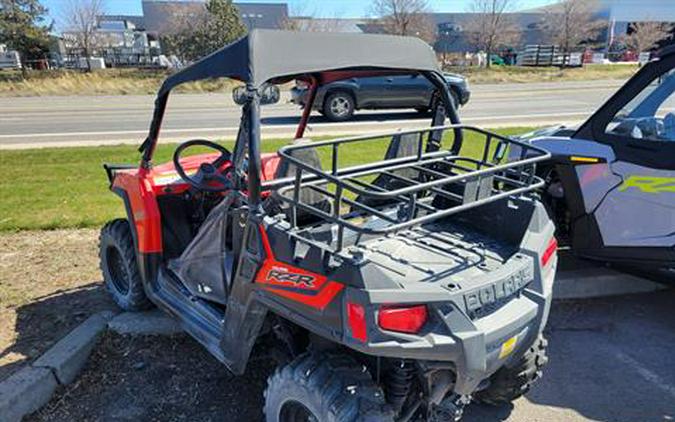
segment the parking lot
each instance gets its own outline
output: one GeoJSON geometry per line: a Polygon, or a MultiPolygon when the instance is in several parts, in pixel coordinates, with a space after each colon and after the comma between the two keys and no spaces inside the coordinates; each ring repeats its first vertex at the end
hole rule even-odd
{"type": "MultiPolygon", "coordinates": [[[[473,404],[466,411],[465,421],[617,421],[675,421],[675,362],[672,357],[675,340],[675,320],[672,316],[675,291],[669,290],[646,294],[580,301],[555,302],[547,332],[550,343],[550,361],[543,378],[528,395],[511,406],[496,408],[473,404]]],[[[102,340],[79,380],[56,395],[48,405],[27,420],[34,421],[90,420],[114,421],[149,420],[230,420],[253,421],[262,419],[261,410],[266,377],[273,369],[273,364],[262,348],[258,349],[244,376],[236,378],[189,337],[124,337],[110,334],[102,340]]]]}

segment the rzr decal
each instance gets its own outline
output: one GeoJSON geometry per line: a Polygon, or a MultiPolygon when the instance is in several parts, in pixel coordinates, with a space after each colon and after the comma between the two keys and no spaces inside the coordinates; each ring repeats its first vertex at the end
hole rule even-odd
{"type": "Polygon", "coordinates": [[[312,275],[302,274],[290,272],[286,267],[275,267],[267,272],[266,281],[276,281],[282,283],[289,283],[297,287],[302,287],[313,288],[316,277],[312,275]]]}
{"type": "Polygon", "coordinates": [[[671,193],[675,192],[675,178],[671,177],[666,177],[644,176],[633,175],[628,177],[621,185],[619,188],[620,193],[632,188],[637,189],[644,193],[653,193],[655,194],[664,192],[671,193]]]}
{"type": "Polygon", "coordinates": [[[330,281],[323,275],[317,274],[280,262],[276,261],[268,238],[263,226],[260,226],[260,234],[266,258],[256,277],[256,283],[263,284],[265,289],[285,298],[304,304],[319,310],[324,310],[344,287],[341,283],[330,281]]]}

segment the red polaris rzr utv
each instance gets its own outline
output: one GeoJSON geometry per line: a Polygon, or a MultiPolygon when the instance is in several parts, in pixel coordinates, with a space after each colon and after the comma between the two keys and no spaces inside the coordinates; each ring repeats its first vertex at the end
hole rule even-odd
{"type": "Polygon", "coordinates": [[[274,31],[253,31],[247,36],[166,79],[159,92],[149,136],[140,149],[142,156],[139,166],[106,165],[112,190],[124,200],[128,217],[108,223],[101,233],[100,256],[104,279],[116,302],[125,310],[141,310],[154,304],[180,321],[183,327],[234,373],[242,375],[256,340],[273,350],[281,365],[269,378],[264,411],[267,421],[457,420],[471,398],[491,403],[509,402],[526,392],[546,362],[543,329],[548,316],[557,258],[554,227],[541,203],[529,194],[544,184],[535,174],[536,162],[550,158],[543,150],[476,128],[460,125],[448,89],[430,46],[414,38],[355,34],[314,34],[274,31]],[[430,128],[317,142],[302,138],[312,107],[304,109],[295,140],[275,153],[261,154],[260,106],[267,101],[266,87],[299,79],[308,82],[313,93],[324,84],[346,78],[410,73],[429,79],[441,97],[430,128]],[[178,145],[171,163],[157,165],[151,162],[170,90],[181,83],[220,76],[245,82],[237,97],[242,106],[241,127],[232,152],[211,141],[195,140],[178,145]],[[211,148],[215,152],[184,157],[191,146],[211,148]],[[517,142],[522,155],[508,158],[508,148],[517,142]],[[383,146],[382,156],[372,156],[376,145],[383,146]]]}

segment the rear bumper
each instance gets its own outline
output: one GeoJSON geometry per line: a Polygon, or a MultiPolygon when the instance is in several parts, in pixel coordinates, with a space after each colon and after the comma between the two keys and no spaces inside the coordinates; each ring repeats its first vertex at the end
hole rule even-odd
{"type": "MultiPolygon", "coordinates": [[[[547,320],[552,296],[552,288],[556,262],[551,262],[542,273],[535,260],[535,271],[530,282],[514,294],[504,298],[506,304],[495,304],[496,310],[487,312],[479,317],[467,311],[467,293],[459,292],[450,299],[427,303],[429,314],[427,323],[421,332],[415,335],[384,331],[377,325],[376,316],[380,305],[388,303],[386,298],[378,298],[374,295],[365,295],[360,291],[347,291],[345,302],[368,303],[368,340],[364,343],[351,337],[349,328],[345,322],[343,342],[348,346],[365,354],[385,357],[409,359],[425,362],[450,364],[456,376],[454,391],[459,394],[471,394],[477,389],[481,382],[505,365],[521,356],[543,330],[547,320]]],[[[487,295],[490,288],[498,283],[480,286],[478,294],[487,295]]]]}

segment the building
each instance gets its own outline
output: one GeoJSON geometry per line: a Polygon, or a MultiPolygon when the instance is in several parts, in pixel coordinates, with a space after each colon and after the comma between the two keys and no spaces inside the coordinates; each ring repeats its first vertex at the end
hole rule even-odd
{"type": "MultiPolygon", "coordinates": [[[[143,16],[102,16],[101,29],[107,32],[111,39],[115,39],[114,56],[120,48],[127,53],[152,47],[161,34],[171,30],[175,22],[201,14],[206,0],[142,0],[143,16]]],[[[288,25],[299,30],[316,31],[382,33],[382,28],[375,19],[318,18],[303,16],[290,17],[287,3],[257,3],[234,3],[239,9],[243,23],[249,28],[279,29],[288,25]]],[[[657,21],[675,23],[675,0],[596,0],[595,18],[606,23],[595,40],[589,40],[594,47],[601,46],[607,49],[617,40],[630,32],[630,23],[638,21],[657,21]]],[[[440,54],[460,54],[474,51],[475,47],[471,45],[466,29],[475,17],[473,13],[429,13],[429,19],[437,26],[437,38],[433,48],[440,54]]],[[[501,46],[512,51],[521,51],[525,45],[552,44],[550,33],[545,27],[545,19],[548,13],[555,13],[560,6],[553,4],[547,6],[507,14],[514,22],[520,37],[513,45],[501,46]]]]}
{"type": "MultiPolygon", "coordinates": [[[[142,0],[143,15],[107,15],[99,16],[96,31],[96,49],[92,55],[104,58],[106,66],[112,67],[127,66],[156,66],[161,60],[161,48],[159,40],[161,34],[173,29],[176,22],[182,22],[203,13],[206,0],[142,0]]],[[[281,28],[288,18],[288,4],[268,3],[235,3],[240,12],[243,23],[250,29],[257,28],[273,29],[281,28]]],[[[58,63],[68,67],[79,67],[85,54],[78,46],[76,34],[66,31],[62,35],[57,51],[58,63]]]]}
{"type": "MultiPolygon", "coordinates": [[[[429,18],[435,23],[438,28],[437,35],[437,40],[434,46],[435,50],[440,53],[461,53],[474,51],[475,49],[470,42],[469,35],[466,30],[472,20],[476,19],[475,13],[432,13],[429,18]]],[[[509,13],[509,16],[513,21],[517,30],[520,34],[520,39],[516,44],[508,47],[518,49],[525,45],[532,44],[542,44],[551,42],[550,38],[543,29],[543,13],[535,12],[523,12],[519,13],[509,13]]]]}
{"type": "Polygon", "coordinates": [[[610,46],[621,39],[622,36],[631,33],[630,24],[636,22],[657,22],[675,24],[675,3],[671,0],[602,0],[602,7],[603,16],[608,22],[607,45],[610,46]]]}
{"type": "MultiPolygon", "coordinates": [[[[196,16],[202,12],[206,0],[142,0],[143,17],[143,27],[150,33],[160,34],[170,29],[177,17],[196,16]]],[[[267,29],[280,29],[288,17],[288,5],[284,3],[264,3],[235,3],[240,12],[243,23],[250,29],[258,28],[267,29]]]]}
{"type": "MultiPolygon", "coordinates": [[[[135,67],[152,66],[156,63],[160,54],[160,47],[156,36],[147,32],[142,26],[143,22],[142,17],[136,16],[119,16],[108,15],[99,16],[95,33],[95,50],[91,52],[92,56],[103,58],[105,65],[109,67],[131,66],[135,67]]],[[[83,60],[86,56],[84,50],[78,42],[78,34],[66,31],[62,35],[58,48],[52,51],[58,51],[59,55],[58,61],[62,65],[68,67],[82,67],[83,60]]]]}

